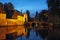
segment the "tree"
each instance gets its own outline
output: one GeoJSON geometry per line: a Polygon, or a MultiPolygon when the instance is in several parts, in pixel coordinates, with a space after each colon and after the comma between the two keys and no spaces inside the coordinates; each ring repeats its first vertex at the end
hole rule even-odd
{"type": "Polygon", "coordinates": [[[12,18],[12,16],[14,12],[14,7],[12,3],[5,3],[4,5],[4,9],[6,13],[6,17],[8,18],[12,18]]]}
{"type": "Polygon", "coordinates": [[[6,13],[8,10],[8,6],[7,8],[8,4],[6,2],[4,5],[4,9],[6,13]]]}
{"type": "Polygon", "coordinates": [[[0,1],[0,12],[3,12],[4,10],[4,6],[0,1]]]}
{"type": "Polygon", "coordinates": [[[36,17],[38,17],[38,11],[36,11],[36,17]]]}
{"type": "Polygon", "coordinates": [[[8,10],[14,10],[14,8],[13,4],[9,2],[7,6],[8,6],[8,10]]]}
{"type": "Polygon", "coordinates": [[[52,22],[55,28],[56,27],[60,27],[60,0],[47,0],[48,7],[49,13],[48,15],[49,17],[48,16],[49,20],[48,18],[49,22],[52,22]]]}
{"type": "Polygon", "coordinates": [[[38,11],[36,11],[35,20],[38,21],[39,21],[39,15],[38,11]]]}
{"type": "Polygon", "coordinates": [[[48,10],[42,10],[39,14],[39,20],[42,21],[40,20],[47,21],[48,19],[49,18],[45,16],[48,15],[48,10]],[[44,15],[45,14],[47,15],[44,15]]]}
{"type": "Polygon", "coordinates": [[[28,10],[26,10],[26,12],[28,16],[28,23],[30,20],[30,11],[28,10]]]}
{"type": "Polygon", "coordinates": [[[56,15],[60,15],[60,0],[47,0],[48,6],[50,13],[51,14],[56,15]]]}

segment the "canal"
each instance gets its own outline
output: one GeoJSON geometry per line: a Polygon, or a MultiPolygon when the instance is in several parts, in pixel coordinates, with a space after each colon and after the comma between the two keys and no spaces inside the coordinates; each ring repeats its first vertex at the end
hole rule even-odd
{"type": "Polygon", "coordinates": [[[9,26],[5,27],[1,27],[0,30],[1,34],[0,32],[0,39],[13,40],[13,39],[16,40],[43,40],[48,33],[48,30],[44,29],[45,30],[36,30],[33,28],[28,28],[29,26],[28,27],[20,26],[9,26]],[[2,34],[3,34],[3,35],[2,36],[2,34]]]}
{"type": "Polygon", "coordinates": [[[15,39],[18,40],[43,40],[43,38],[39,35],[41,34],[36,35],[36,31],[32,29],[29,31],[29,37],[26,37],[23,35],[15,39]]]}

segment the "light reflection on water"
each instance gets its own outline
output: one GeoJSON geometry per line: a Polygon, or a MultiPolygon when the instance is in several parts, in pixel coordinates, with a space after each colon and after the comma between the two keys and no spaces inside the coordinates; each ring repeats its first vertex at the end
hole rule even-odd
{"type": "Polygon", "coordinates": [[[38,35],[37,37],[35,30],[30,30],[29,38],[27,38],[23,35],[20,37],[15,40],[42,40],[44,39],[40,36],[38,35]]]}

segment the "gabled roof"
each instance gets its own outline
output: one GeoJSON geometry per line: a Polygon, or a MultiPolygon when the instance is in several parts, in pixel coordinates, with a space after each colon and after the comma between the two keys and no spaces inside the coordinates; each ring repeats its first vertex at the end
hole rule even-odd
{"type": "Polygon", "coordinates": [[[14,11],[12,18],[15,19],[17,19],[17,16],[23,16],[22,13],[15,10],[14,11]]]}

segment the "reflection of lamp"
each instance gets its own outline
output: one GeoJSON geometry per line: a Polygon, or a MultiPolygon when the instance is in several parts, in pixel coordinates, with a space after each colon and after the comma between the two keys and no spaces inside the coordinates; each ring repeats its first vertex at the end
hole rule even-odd
{"type": "Polygon", "coordinates": [[[48,16],[45,12],[44,15],[45,17],[49,17],[48,16]]]}
{"type": "Polygon", "coordinates": [[[41,28],[43,28],[43,25],[41,25],[41,28]]]}
{"type": "Polygon", "coordinates": [[[51,27],[53,24],[54,23],[50,23],[51,27]]]}
{"type": "Polygon", "coordinates": [[[39,26],[37,22],[36,22],[34,26],[37,27],[39,26]]]}
{"type": "Polygon", "coordinates": [[[36,28],[38,26],[37,22],[36,24],[36,28]]]}
{"type": "Polygon", "coordinates": [[[7,26],[7,21],[6,24],[7,26]]]}

